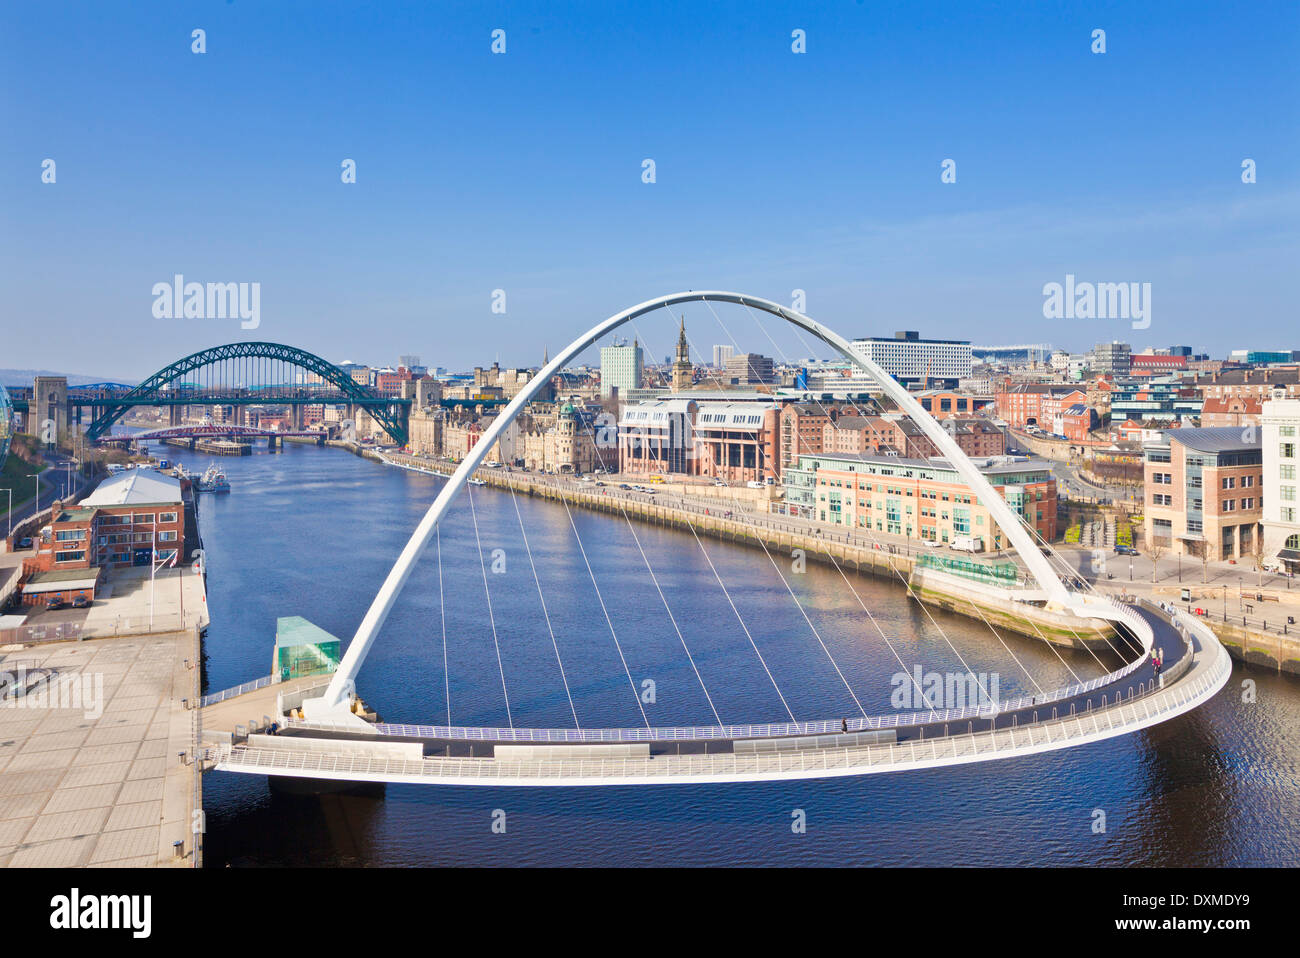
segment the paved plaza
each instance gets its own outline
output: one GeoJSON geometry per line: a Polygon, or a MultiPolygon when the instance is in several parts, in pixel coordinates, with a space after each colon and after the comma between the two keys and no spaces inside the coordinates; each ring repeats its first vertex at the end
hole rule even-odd
{"type": "Polygon", "coordinates": [[[201,808],[200,785],[192,764],[184,764],[178,753],[192,754],[196,714],[182,705],[198,693],[197,639],[194,631],[32,646],[22,650],[0,650],[0,672],[10,676],[49,675],[45,683],[14,702],[0,702],[0,866],[32,867],[196,865],[191,831],[192,809],[201,808]],[[175,856],[175,841],[184,842],[181,857],[175,856]]]}

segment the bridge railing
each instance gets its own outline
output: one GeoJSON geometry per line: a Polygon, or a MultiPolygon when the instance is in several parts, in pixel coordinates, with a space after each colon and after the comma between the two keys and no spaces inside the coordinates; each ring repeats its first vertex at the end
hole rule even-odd
{"type": "Polygon", "coordinates": [[[200,707],[206,707],[249,692],[269,686],[274,680],[274,676],[269,675],[242,684],[238,686],[203,696],[200,701],[200,707]]]}
{"type": "MultiPolygon", "coordinates": [[[[415,724],[378,723],[371,727],[377,735],[487,742],[558,743],[685,741],[762,738],[840,733],[846,723],[849,731],[878,731],[930,723],[948,723],[989,718],[1001,713],[1042,706],[1085,695],[1123,680],[1147,661],[1143,653],[1117,670],[1045,693],[962,708],[916,711],[886,715],[787,723],[632,728],[560,729],[443,726],[415,724]]],[[[1089,605],[1103,607],[1107,618],[1119,619],[1137,634],[1145,650],[1151,648],[1156,640],[1151,625],[1131,608],[1105,596],[1089,597],[1089,605]]],[[[339,723],[290,719],[289,725],[306,729],[333,730],[355,728],[339,723]]]]}
{"type": "Polygon", "coordinates": [[[418,761],[361,756],[304,753],[278,749],[222,748],[218,758],[220,768],[258,774],[298,774],[309,777],[383,781],[402,780],[446,781],[467,784],[512,781],[538,785],[627,780],[757,779],[787,776],[848,775],[894,767],[934,765],[1037,752],[1117,735],[1144,727],[1191,708],[1226,682],[1232,666],[1225,649],[1210,636],[1209,657],[1191,680],[1118,705],[1055,721],[941,738],[840,748],[749,753],[715,753],[702,755],[544,760],[494,760],[430,757],[418,761]]]}

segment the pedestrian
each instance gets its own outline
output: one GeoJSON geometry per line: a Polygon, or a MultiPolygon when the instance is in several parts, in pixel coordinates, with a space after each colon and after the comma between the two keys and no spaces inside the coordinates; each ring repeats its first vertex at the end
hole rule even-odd
{"type": "Polygon", "coordinates": [[[841,729],[843,733],[847,733],[848,730],[846,718],[842,718],[841,729]]]}

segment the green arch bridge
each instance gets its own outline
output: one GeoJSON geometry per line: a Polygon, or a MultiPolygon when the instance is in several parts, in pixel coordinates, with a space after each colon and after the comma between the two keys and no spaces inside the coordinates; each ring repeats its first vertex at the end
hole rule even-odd
{"type": "Polygon", "coordinates": [[[312,405],[346,405],[366,410],[398,445],[407,444],[410,399],[383,396],[370,387],[357,382],[335,364],[302,349],[269,342],[243,342],[210,347],[173,362],[134,387],[68,391],[69,407],[90,407],[95,415],[85,434],[92,441],[106,436],[113,424],[134,406],[170,407],[178,411],[187,405],[228,405],[240,410],[253,405],[282,405],[292,407],[312,405]]]}

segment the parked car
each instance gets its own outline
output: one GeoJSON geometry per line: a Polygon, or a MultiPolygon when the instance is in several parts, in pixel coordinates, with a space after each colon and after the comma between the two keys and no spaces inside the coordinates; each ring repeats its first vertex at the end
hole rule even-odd
{"type": "Polygon", "coordinates": [[[25,537],[20,540],[18,545],[20,549],[28,549],[32,547],[33,541],[31,537],[25,537]]]}
{"type": "Polygon", "coordinates": [[[82,609],[89,608],[92,604],[92,600],[80,594],[79,596],[75,597],[72,603],[72,608],[77,609],[82,609]]]}
{"type": "Polygon", "coordinates": [[[1116,545],[1114,549],[1115,554],[1130,556],[1135,556],[1139,555],[1139,551],[1130,546],[1116,545]]]}
{"type": "Polygon", "coordinates": [[[633,488],[631,486],[625,483],[621,483],[618,488],[621,490],[629,491],[633,488]]]}
{"type": "Polygon", "coordinates": [[[55,611],[63,608],[66,604],[62,598],[55,597],[47,600],[46,609],[49,611],[55,611]]]}

